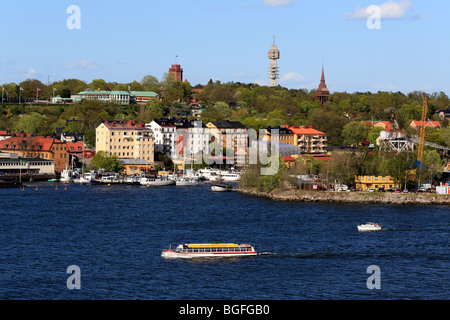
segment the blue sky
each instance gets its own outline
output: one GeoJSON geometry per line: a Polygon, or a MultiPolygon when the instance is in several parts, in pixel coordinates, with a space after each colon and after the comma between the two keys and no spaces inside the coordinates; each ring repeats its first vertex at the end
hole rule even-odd
{"type": "Polygon", "coordinates": [[[0,83],[17,82],[33,77],[44,82],[75,78],[89,82],[98,78],[122,83],[138,80],[149,74],[160,79],[176,61],[183,67],[185,78],[192,84],[206,84],[209,80],[253,82],[268,86],[268,51],[275,35],[281,58],[278,62],[280,77],[278,83],[285,87],[315,89],[319,85],[322,63],[324,63],[327,86],[332,91],[400,91],[407,93],[416,90],[431,92],[443,91],[450,95],[450,70],[448,61],[450,40],[450,2],[434,0],[348,0],[344,1],[328,0],[317,1],[307,0],[142,0],[116,1],[86,0],[20,0],[3,2],[0,6],[1,17],[0,22],[2,44],[0,48],[0,83]],[[81,11],[81,30],[69,30],[65,22],[70,16],[66,9],[71,5],[77,5],[81,11]],[[380,29],[368,29],[366,7],[377,4],[381,14],[380,29]]]}

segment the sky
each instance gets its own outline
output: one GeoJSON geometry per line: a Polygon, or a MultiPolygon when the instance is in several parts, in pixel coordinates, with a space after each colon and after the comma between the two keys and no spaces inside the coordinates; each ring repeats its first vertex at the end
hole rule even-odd
{"type": "Polygon", "coordinates": [[[450,96],[450,71],[448,59],[450,50],[450,1],[434,0],[239,0],[108,0],[17,0],[0,3],[0,83],[20,82],[28,78],[37,79],[45,83],[75,78],[90,82],[94,79],[123,83],[140,80],[146,75],[152,75],[161,80],[172,64],[180,64],[184,71],[184,76],[192,85],[205,84],[209,81],[256,83],[269,86],[268,71],[269,64],[268,53],[274,37],[280,51],[278,84],[291,89],[317,89],[323,64],[327,86],[331,92],[400,91],[406,93],[419,90],[431,93],[443,91],[450,96]]]}

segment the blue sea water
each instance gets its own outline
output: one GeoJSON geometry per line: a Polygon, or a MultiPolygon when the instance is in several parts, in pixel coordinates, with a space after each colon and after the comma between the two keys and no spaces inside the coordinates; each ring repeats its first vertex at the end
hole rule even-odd
{"type": "Polygon", "coordinates": [[[236,193],[212,193],[207,185],[191,187],[149,187],[119,185],[114,186],[41,183],[21,189],[0,189],[0,299],[57,299],[108,300],[112,299],[195,300],[223,299],[227,300],[372,299],[449,299],[449,241],[450,219],[448,206],[411,206],[355,204],[291,203],[278,202],[236,193]],[[249,243],[255,246],[259,256],[235,259],[203,260],[163,260],[160,255],[163,247],[170,244],[211,242],[249,243]],[[81,290],[69,290],[67,286],[67,268],[72,265],[80,266],[81,290]],[[370,265],[378,265],[380,289],[368,290],[367,281],[371,274],[366,271],[370,265]],[[356,225],[368,221],[383,223],[382,232],[358,233],[356,225]]]}

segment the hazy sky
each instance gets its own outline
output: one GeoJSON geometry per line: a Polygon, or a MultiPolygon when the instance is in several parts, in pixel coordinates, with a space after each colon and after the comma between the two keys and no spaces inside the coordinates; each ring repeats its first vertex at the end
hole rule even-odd
{"type": "Polygon", "coordinates": [[[275,35],[280,57],[278,61],[280,76],[278,83],[285,87],[315,89],[319,85],[322,63],[324,64],[327,84],[331,91],[401,91],[405,93],[416,90],[430,92],[443,91],[450,95],[450,71],[448,59],[450,46],[450,2],[441,0],[371,0],[367,1],[345,0],[149,0],[108,1],[94,0],[19,0],[2,2],[0,9],[1,44],[0,49],[0,83],[17,82],[33,77],[44,82],[75,78],[89,82],[100,77],[106,81],[129,82],[149,74],[161,79],[173,63],[179,62],[184,70],[184,77],[193,85],[206,84],[209,80],[255,82],[265,86],[269,84],[268,73],[269,61],[267,55],[275,35]],[[66,12],[71,4],[80,8],[80,29],[68,29],[67,19],[74,23],[73,11],[66,12]],[[380,29],[368,28],[378,21],[365,8],[376,4],[381,16],[380,29]]]}

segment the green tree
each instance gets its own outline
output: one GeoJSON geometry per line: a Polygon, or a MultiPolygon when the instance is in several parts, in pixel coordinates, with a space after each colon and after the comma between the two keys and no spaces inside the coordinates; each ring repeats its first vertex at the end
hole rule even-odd
{"type": "Polygon", "coordinates": [[[424,150],[423,156],[421,161],[422,165],[419,169],[422,170],[421,176],[429,179],[430,183],[433,184],[433,179],[439,179],[443,172],[443,167],[444,163],[439,154],[438,151],[433,149],[434,150],[424,150]]]}
{"type": "Polygon", "coordinates": [[[348,119],[343,116],[339,115],[332,111],[324,112],[316,109],[309,118],[308,122],[316,129],[322,131],[327,134],[328,138],[328,144],[334,146],[338,146],[343,144],[342,131],[344,127],[349,121],[348,119]]]}
{"type": "Polygon", "coordinates": [[[107,152],[103,151],[98,151],[94,156],[89,166],[90,169],[95,170],[104,169],[105,171],[116,172],[120,173],[121,172],[123,167],[121,162],[118,159],[116,155],[109,155],[107,152]]]}
{"type": "Polygon", "coordinates": [[[350,145],[359,145],[360,143],[368,138],[369,129],[368,127],[365,123],[357,121],[354,121],[347,123],[343,128],[342,132],[342,136],[345,144],[350,145]]]}
{"type": "Polygon", "coordinates": [[[105,80],[101,79],[94,79],[89,85],[89,87],[93,90],[97,91],[98,90],[108,90],[108,86],[105,80]]]}
{"type": "Polygon", "coordinates": [[[448,127],[445,127],[440,130],[441,140],[446,146],[450,147],[450,126],[446,126],[448,127]]]}
{"type": "Polygon", "coordinates": [[[15,130],[24,132],[29,133],[39,133],[39,130],[41,126],[45,121],[45,117],[39,114],[40,113],[33,112],[33,113],[26,115],[25,115],[18,120],[15,126],[15,130]]]}
{"type": "Polygon", "coordinates": [[[143,77],[143,78],[140,82],[142,85],[144,90],[147,91],[151,91],[155,92],[159,94],[160,92],[160,84],[157,78],[151,75],[147,75],[143,77]]]}
{"type": "Polygon", "coordinates": [[[370,130],[368,135],[368,139],[372,144],[376,145],[376,141],[380,136],[381,131],[385,130],[381,127],[374,127],[374,128],[370,130]]]}

